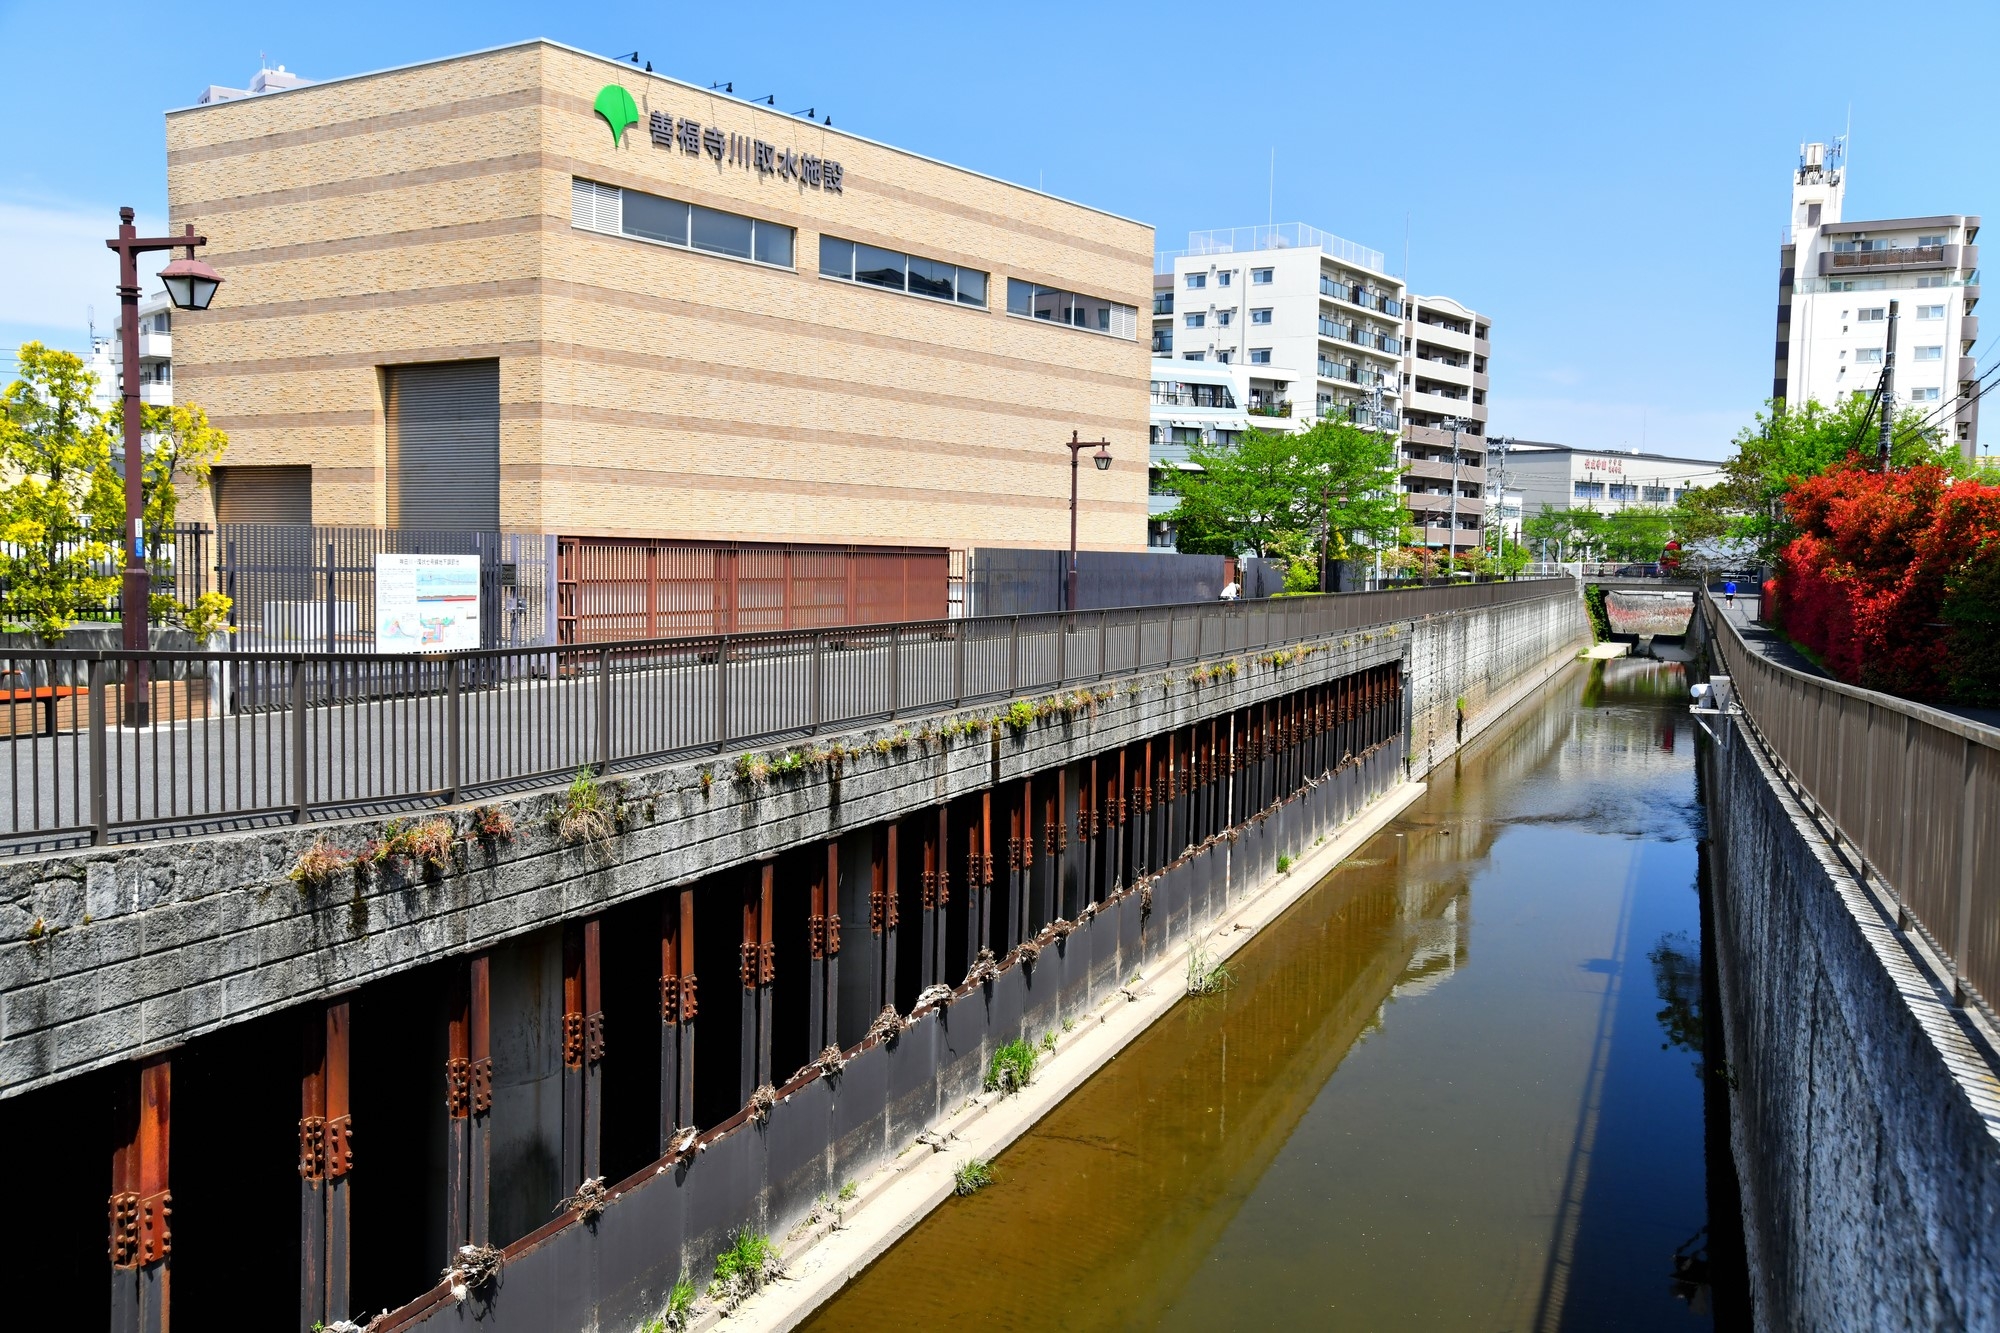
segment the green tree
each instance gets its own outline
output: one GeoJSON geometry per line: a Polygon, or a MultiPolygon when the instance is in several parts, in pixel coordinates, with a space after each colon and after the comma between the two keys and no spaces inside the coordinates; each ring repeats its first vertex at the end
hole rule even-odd
{"type": "Polygon", "coordinates": [[[94,382],[79,356],[31,342],[18,349],[20,376],[0,394],[0,463],[4,463],[7,484],[0,488],[0,579],[16,619],[27,623],[44,642],[57,642],[82,608],[103,604],[118,588],[118,577],[104,572],[114,549],[88,520],[88,503],[100,470],[110,470],[110,438],[103,419],[90,403],[94,382]]]}
{"type": "Polygon", "coordinates": [[[1406,521],[1396,481],[1401,474],[1394,436],[1335,420],[1323,420],[1296,434],[1247,429],[1233,445],[1194,445],[1189,460],[1200,470],[1169,472],[1162,485],[1180,497],[1176,510],[1168,516],[1184,539],[1177,543],[1183,551],[1198,551],[1204,543],[1227,542],[1230,550],[1251,549],[1262,555],[1311,552],[1326,563],[1346,558],[1354,546],[1385,547],[1399,538],[1406,521]]]}
{"type": "Polygon", "coordinates": [[[1546,544],[1551,558],[1567,561],[1590,560],[1603,549],[1607,516],[1590,507],[1559,509],[1545,502],[1540,512],[1524,520],[1523,533],[1527,539],[1546,544]]]}
{"type": "MultiPolygon", "coordinates": [[[[1879,423],[1867,394],[1858,394],[1827,407],[1812,399],[1794,407],[1772,400],[1734,437],[1734,454],[1722,465],[1723,481],[1712,487],[1692,489],[1679,505],[1678,530],[1683,541],[1739,540],[1750,545],[1756,559],[1768,563],[1796,534],[1786,514],[1783,498],[1796,482],[1821,475],[1853,454],[1867,460],[1876,457],[1879,423]]],[[[1892,426],[1891,462],[1899,469],[1922,464],[1940,465],[1955,474],[1966,470],[1957,449],[1924,423],[1923,409],[1905,409],[1892,426]]]]}
{"type": "MultiPolygon", "coordinates": [[[[141,479],[145,549],[156,579],[150,613],[154,621],[183,621],[193,611],[157,588],[172,585],[170,568],[158,558],[177,519],[181,485],[207,489],[214,465],[229,445],[227,435],[212,426],[203,407],[190,403],[142,406],[141,429],[144,458],[141,479]]],[[[122,531],[125,520],[124,482],[107,462],[97,470],[87,503],[93,528],[101,532],[122,531]]],[[[106,430],[122,436],[122,405],[109,410],[105,419],[106,430]]]]}
{"type": "Polygon", "coordinates": [[[1604,516],[1601,537],[1602,548],[1607,559],[1618,562],[1653,562],[1659,559],[1667,541],[1674,536],[1674,512],[1666,509],[1634,506],[1621,509],[1604,516]]]}

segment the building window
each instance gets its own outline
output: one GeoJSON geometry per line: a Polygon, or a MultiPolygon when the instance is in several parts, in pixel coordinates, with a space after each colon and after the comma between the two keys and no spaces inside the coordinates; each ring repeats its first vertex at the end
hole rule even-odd
{"type": "Polygon", "coordinates": [[[1271,361],[1271,348],[1252,348],[1249,352],[1249,360],[1250,364],[1268,365],[1271,361]]]}
{"type": "Polygon", "coordinates": [[[1270,285],[1274,280],[1274,272],[1272,268],[1267,267],[1251,269],[1251,278],[1253,285],[1270,285]]]}
{"type": "Polygon", "coordinates": [[[1221,310],[1217,312],[1217,325],[1220,327],[1229,327],[1233,322],[1234,310],[1221,310]]]}
{"type": "Polygon", "coordinates": [[[794,229],[757,219],[573,177],[572,222],[576,228],[708,252],[784,268],[793,267],[794,229]]]}
{"type": "Polygon", "coordinates": [[[820,244],[820,274],[825,277],[981,308],[986,307],[988,276],[985,272],[823,235],[820,244]]]}
{"type": "Polygon", "coordinates": [[[1218,363],[1223,364],[1227,364],[1231,363],[1233,355],[1233,349],[1227,348],[1217,350],[1215,358],[1218,363]]]}
{"type": "Polygon", "coordinates": [[[1918,275],[1915,285],[1919,288],[1936,288],[1947,287],[1951,285],[1951,280],[1948,275],[1932,274],[1930,275],[1918,275]]]}
{"type": "Polygon", "coordinates": [[[1170,328],[1156,329],[1152,337],[1151,351],[1156,354],[1171,354],[1173,350],[1173,336],[1170,328]]]}
{"type": "Polygon", "coordinates": [[[1934,402],[1939,400],[1940,390],[1934,386],[1930,388],[1915,388],[1910,391],[1910,402],[1934,402]]]}
{"type": "Polygon", "coordinates": [[[1948,243],[1948,234],[1930,234],[1928,235],[1919,235],[1916,240],[1916,246],[1921,247],[1942,247],[1948,243]]]}
{"type": "Polygon", "coordinates": [[[1608,499],[1620,501],[1631,501],[1638,498],[1637,492],[1639,488],[1635,485],[1624,483],[1610,483],[1608,499]]]}
{"type": "Polygon", "coordinates": [[[1217,283],[1218,287],[1228,287],[1232,286],[1233,271],[1227,270],[1218,271],[1217,278],[1217,283]]]}
{"type": "Polygon", "coordinates": [[[1642,488],[1641,497],[1646,503],[1659,503],[1663,504],[1669,501],[1670,491],[1668,487],[1647,485],[1642,488]]]}
{"type": "Polygon", "coordinates": [[[1943,355],[1943,349],[1941,345],[1916,346],[1914,359],[1919,362],[1940,361],[1943,355]]]}
{"type": "Polygon", "coordinates": [[[1206,318],[1205,313],[1189,313],[1184,316],[1185,327],[1192,329],[1205,328],[1206,318]]]}
{"type": "Polygon", "coordinates": [[[1883,348],[1863,348],[1856,350],[1854,359],[1856,364],[1881,364],[1883,360],[1883,348]]]}
{"type": "Polygon", "coordinates": [[[1251,309],[1249,322],[1253,325],[1271,325],[1273,313],[1271,308],[1251,309]]]}
{"type": "Polygon", "coordinates": [[[1880,307],[1858,309],[1855,317],[1857,322],[1871,322],[1882,321],[1885,317],[1885,309],[1880,307]]]}
{"type": "Polygon", "coordinates": [[[1576,481],[1573,488],[1573,498],[1580,500],[1589,500],[1603,498],[1604,494],[1604,483],[1596,482],[1576,481]]]}
{"type": "Polygon", "coordinates": [[[1205,352],[1187,352],[1183,354],[1183,359],[1194,362],[1200,362],[1205,360],[1205,352]]]}
{"type": "Polygon", "coordinates": [[[1921,320],[1931,320],[1944,318],[1945,307],[1941,304],[1930,304],[1916,306],[1916,319],[1921,320]]]}
{"type": "Polygon", "coordinates": [[[1186,285],[1188,289],[1201,289],[1207,286],[1207,275],[1203,273],[1191,273],[1186,275],[1186,285]]]}
{"type": "Polygon", "coordinates": [[[1138,331],[1136,307],[1108,301],[1104,299],[1041,286],[1011,277],[1008,281],[1008,314],[1066,324],[1076,328],[1089,329],[1136,341],[1138,331]]]}

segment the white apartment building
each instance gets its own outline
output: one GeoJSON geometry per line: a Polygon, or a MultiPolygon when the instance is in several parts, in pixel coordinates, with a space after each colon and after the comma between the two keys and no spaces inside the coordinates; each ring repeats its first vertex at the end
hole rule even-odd
{"type": "Polygon", "coordinates": [[[1267,431],[1294,431],[1310,425],[1310,417],[1296,413],[1292,400],[1293,376],[1279,367],[1204,360],[1197,363],[1159,355],[1153,362],[1151,389],[1148,545],[1156,549],[1174,550],[1175,534],[1163,517],[1177,505],[1178,497],[1163,487],[1163,476],[1169,471],[1192,468],[1188,456],[1195,445],[1219,446],[1233,444],[1243,431],[1254,425],[1267,431]]]}
{"type": "Polygon", "coordinates": [[[1403,282],[1386,273],[1383,254],[1301,223],[1190,232],[1187,250],[1158,252],[1156,262],[1153,349],[1156,357],[1286,369],[1300,373],[1290,380],[1293,421],[1337,415],[1388,430],[1398,424],[1403,353],[1403,282]]]}
{"type": "MultiPolygon", "coordinates": [[[[138,304],[139,332],[139,392],[142,403],[151,406],[171,406],[173,402],[172,373],[172,306],[163,291],[141,298],[138,304]]],[[[94,338],[88,368],[96,380],[92,401],[100,410],[116,405],[122,393],[122,319],[108,338],[94,338]]]]}
{"type": "Polygon", "coordinates": [[[1449,297],[1408,295],[1405,302],[1402,455],[1407,470],[1403,483],[1418,544],[1433,547],[1477,547],[1487,518],[1487,440],[1490,339],[1490,321],[1466,305],[1449,297]],[[1454,468],[1454,437],[1458,457],[1454,468]]]}
{"type": "Polygon", "coordinates": [[[1972,347],[1978,336],[1978,216],[1942,215],[1863,221],[1845,221],[1842,208],[1845,184],[1841,145],[1803,144],[1793,183],[1791,221],[1782,238],[1774,371],[1773,398],[1796,404],[1812,399],[1829,405],[1846,396],[1874,394],[1883,371],[1892,301],[1897,318],[1893,384],[1897,410],[1916,408],[1970,460],[1978,455],[1978,415],[1972,347]]]}

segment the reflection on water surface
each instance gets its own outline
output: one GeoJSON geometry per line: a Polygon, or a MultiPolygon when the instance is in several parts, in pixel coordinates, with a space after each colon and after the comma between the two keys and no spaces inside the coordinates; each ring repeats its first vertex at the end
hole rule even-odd
{"type": "Polygon", "coordinates": [[[1680,666],[1627,659],[1583,665],[1560,677],[1430,782],[1429,793],[1231,961],[1236,984],[1222,996],[1179,1005],[997,1161],[998,1184],[941,1208],[812,1320],[814,1330],[973,1325],[1013,1329],[1314,1327],[1519,1329],[1694,1328],[1733,1320],[1712,1317],[1704,1126],[1694,735],[1680,666]]]}

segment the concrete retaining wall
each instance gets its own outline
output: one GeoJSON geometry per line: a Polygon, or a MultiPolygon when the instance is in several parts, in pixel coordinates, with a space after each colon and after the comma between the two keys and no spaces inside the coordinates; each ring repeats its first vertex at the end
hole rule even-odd
{"type": "MultiPolygon", "coordinates": [[[[925,739],[926,718],[818,740],[862,752],[835,772],[823,767],[757,784],[736,779],[733,755],[623,775],[624,830],[607,852],[562,843],[552,830],[553,792],[495,801],[518,833],[509,843],[461,842],[451,866],[429,876],[414,868],[345,874],[321,889],[304,892],[284,876],[317,837],[356,851],[383,831],[379,819],[225,834],[18,860],[0,865],[0,1096],[8,1096],[450,955],[483,948],[752,858],[915,812],[991,784],[1050,768],[1379,664],[1401,660],[1409,674],[1411,775],[1421,775],[1589,641],[1580,598],[1557,596],[1344,633],[1280,667],[1245,656],[1239,676],[1194,685],[1187,669],[1103,681],[1081,710],[992,736],[925,739]]],[[[467,833],[473,808],[438,811],[467,833]]],[[[931,722],[997,713],[998,703],[931,722]]]]}
{"type": "Polygon", "coordinates": [[[1767,762],[1740,721],[1731,720],[1728,745],[1705,747],[1704,775],[1711,834],[1716,956],[1730,1075],[1733,1151],[1742,1186],[1746,1241],[1758,1326],[1769,1329],[1832,1328],[1970,1329],[2000,1327],[2000,1082],[1982,1033],[1952,1006],[1938,972],[1895,926],[1893,910],[1856,880],[1767,762]]]}

